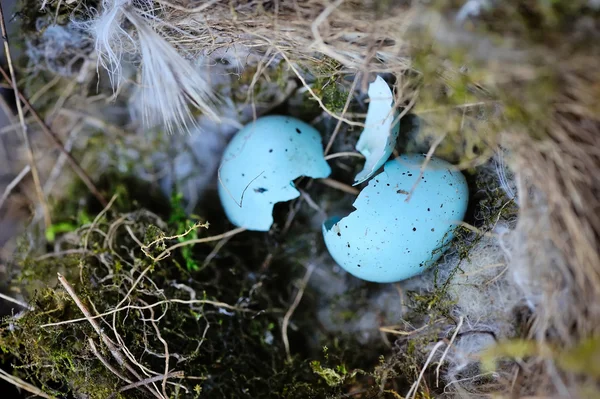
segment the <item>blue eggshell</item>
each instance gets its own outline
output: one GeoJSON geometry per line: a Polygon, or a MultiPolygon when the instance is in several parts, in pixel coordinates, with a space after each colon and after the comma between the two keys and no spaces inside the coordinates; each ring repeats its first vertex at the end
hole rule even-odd
{"type": "Polygon", "coordinates": [[[432,158],[420,178],[420,170],[426,155],[403,155],[384,164],[384,171],[371,179],[367,187],[363,189],[354,203],[355,211],[340,220],[329,220],[323,226],[323,233],[326,245],[334,260],[343,268],[354,276],[368,281],[382,283],[397,282],[417,275],[440,258],[453,236],[453,230],[464,217],[468,203],[468,187],[464,175],[450,164],[440,159],[432,158]],[[408,202],[405,201],[418,178],[420,181],[408,202]]]}
{"type": "Polygon", "coordinates": [[[236,134],[225,149],[219,172],[219,182],[218,189],[221,202],[228,218],[234,225],[257,231],[268,231],[273,223],[272,211],[275,203],[286,201],[296,198],[300,195],[292,181],[301,176],[316,178],[323,178],[329,176],[331,170],[324,158],[321,137],[318,131],[311,126],[294,118],[282,116],[267,116],[258,119],[254,122],[247,125],[236,134]]]}

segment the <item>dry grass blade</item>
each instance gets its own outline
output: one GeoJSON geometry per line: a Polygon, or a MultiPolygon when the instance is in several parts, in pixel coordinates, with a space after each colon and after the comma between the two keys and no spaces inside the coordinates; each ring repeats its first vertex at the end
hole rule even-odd
{"type": "Polygon", "coordinates": [[[439,341],[433,348],[425,363],[422,368],[416,381],[412,385],[409,391],[406,396],[407,399],[411,399],[415,398],[418,392],[420,384],[425,372],[438,349],[445,343],[439,341]]]}
{"type": "MultiPolygon", "coordinates": [[[[122,392],[138,387],[162,380],[164,378],[162,374],[159,376],[151,377],[138,382],[127,385],[119,389],[119,392],[122,392]]],[[[171,372],[166,375],[167,378],[184,378],[185,376],[183,371],[174,371],[176,372],[171,372]]]]}
{"type": "Polygon", "coordinates": [[[357,196],[360,192],[361,191],[357,188],[330,178],[323,178],[325,179],[321,179],[315,180],[320,183],[347,193],[353,195],[357,196]]]}
{"type": "MultiPolygon", "coordinates": [[[[17,103],[20,109],[21,101],[33,116],[45,134],[61,152],[65,155],[67,160],[75,172],[82,181],[94,196],[103,206],[107,206],[107,201],[99,191],[92,181],[88,174],[83,170],[79,164],[65,148],[61,140],[48,126],[40,115],[33,107],[25,96],[15,87],[15,92],[20,100],[17,103]]],[[[8,74],[0,66],[0,73],[5,79],[9,79],[8,74]]]]}
{"type": "Polygon", "coordinates": [[[132,383],[130,382],[132,381],[123,375],[110,364],[99,352],[92,338],[88,338],[88,343],[92,352],[101,362],[105,367],[118,377],[124,381],[128,383],[132,383]]]}
{"type": "Polygon", "coordinates": [[[311,264],[308,268],[300,284],[298,291],[292,304],[286,313],[283,319],[282,326],[282,338],[286,352],[287,359],[291,362],[292,360],[287,330],[288,330],[289,322],[294,312],[299,305],[309,281],[312,274],[315,269],[315,265],[311,264]]]}
{"type": "Polygon", "coordinates": [[[0,299],[6,300],[7,301],[18,305],[29,310],[32,310],[35,309],[28,304],[19,300],[13,298],[4,294],[0,293],[0,299]]]}
{"type": "Polygon", "coordinates": [[[364,157],[362,154],[355,152],[341,152],[337,153],[331,154],[325,156],[324,158],[325,160],[329,160],[341,157],[354,157],[364,159],[364,157]]]}
{"type": "Polygon", "coordinates": [[[458,324],[450,340],[439,361],[435,371],[436,377],[436,387],[439,386],[439,375],[440,369],[451,347],[459,332],[462,327],[464,321],[464,317],[462,316],[461,316],[458,324]]]}
{"type": "Polygon", "coordinates": [[[5,370],[0,369],[0,378],[15,386],[28,392],[34,395],[47,399],[58,399],[55,397],[47,394],[38,388],[24,381],[19,378],[13,376],[4,371],[5,370]]]}
{"type": "Polygon", "coordinates": [[[3,11],[0,4],[0,25],[4,46],[5,54],[9,68],[10,77],[4,73],[3,74],[6,80],[11,82],[15,95],[16,99],[15,101],[21,127],[23,139],[28,154],[31,171],[38,198],[42,207],[45,224],[47,228],[52,225],[49,209],[43,192],[41,183],[35,160],[34,152],[29,139],[28,130],[24,114],[18,94],[19,93],[15,71],[13,65],[3,11]]]}
{"type": "Polygon", "coordinates": [[[10,195],[10,194],[14,189],[24,178],[31,171],[31,167],[27,164],[21,171],[6,187],[2,196],[0,199],[0,207],[1,209],[3,205],[6,200],[10,195]]]}

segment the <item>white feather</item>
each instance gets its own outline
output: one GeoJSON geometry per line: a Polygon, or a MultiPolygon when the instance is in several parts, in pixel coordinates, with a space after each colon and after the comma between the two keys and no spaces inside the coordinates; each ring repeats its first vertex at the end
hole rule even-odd
{"type": "Polygon", "coordinates": [[[194,123],[189,107],[190,103],[205,115],[217,120],[219,119],[213,109],[215,97],[207,82],[202,78],[192,64],[181,55],[155,28],[162,23],[152,14],[153,2],[148,0],[134,4],[129,0],[103,0],[103,12],[94,20],[91,29],[96,41],[95,46],[99,64],[108,71],[113,89],[117,90],[123,81],[122,66],[124,53],[131,52],[140,58],[141,76],[140,86],[142,117],[145,127],[164,125],[168,131],[172,132],[179,128],[189,131],[189,123],[194,123]],[[134,27],[136,33],[135,37],[122,27],[126,20],[134,27]]]}
{"type": "Polygon", "coordinates": [[[90,26],[90,29],[95,39],[95,49],[98,56],[98,65],[103,67],[108,71],[110,80],[115,91],[122,82],[122,69],[121,67],[122,55],[125,50],[127,41],[132,48],[135,48],[135,41],[121,25],[124,19],[124,15],[123,11],[124,7],[130,1],[126,0],[103,0],[102,4],[103,12],[94,19],[90,26]]]}

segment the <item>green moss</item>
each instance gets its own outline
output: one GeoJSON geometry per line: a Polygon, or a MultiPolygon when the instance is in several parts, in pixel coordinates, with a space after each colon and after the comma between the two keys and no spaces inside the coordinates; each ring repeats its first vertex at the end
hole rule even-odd
{"type": "MultiPolygon", "coordinates": [[[[188,241],[198,239],[198,230],[192,227],[198,226],[199,221],[199,217],[192,215],[188,217],[182,204],[183,197],[179,194],[177,194],[172,197],[171,202],[172,211],[169,220],[169,225],[174,229],[174,235],[181,236],[176,239],[181,243],[188,241]],[[187,234],[183,233],[190,232],[187,234]]],[[[193,245],[190,245],[182,247],[181,252],[187,269],[191,271],[198,271],[200,267],[193,255],[193,245]]]]}
{"type": "MultiPolygon", "coordinates": [[[[374,365],[381,348],[364,348],[342,333],[338,337],[320,336],[319,340],[332,347],[325,358],[311,364],[311,352],[293,353],[289,362],[281,339],[280,322],[293,291],[289,282],[304,270],[302,257],[290,257],[291,247],[286,246],[284,252],[276,252],[271,268],[261,270],[262,262],[268,253],[268,237],[262,234],[247,233],[233,237],[206,268],[187,268],[188,261],[199,266],[217,243],[197,244],[172,250],[169,257],[157,262],[151,259],[180,240],[165,238],[189,226],[189,219],[182,211],[179,197],[175,196],[165,209],[165,200],[143,201],[155,210],[166,214],[165,221],[156,213],[140,207],[139,197],[148,197],[147,187],[126,177],[114,175],[98,187],[107,194],[124,184],[130,188],[119,203],[115,202],[102,218],[95,219],[101,207],[91,198],[56,204],[54,219],[57,225],[69,222],[68,234],[56,230],[56,240],[63,243],[61,250],[76,252],[68,255],[53,256],[37,249],[25,248],[19,261],[20,273],[12,285],[21,289],[35,309],[17,318],[5,318],[0,325],[0,362],[14,364],[17,375],[56,397],[70,395],[104,399],[127,384],[109,370],[92,351],[89,341],[93,341],[101,356],[122,374],[132,377],[128,371],[120,367],[88,321],[78,320],[84,315],[56,278],[58,271],[72,285],[79,299],[93,315],[110,311],[122,300],[141,271],[147,269],[137,288],[130,293],[126,304],[145,305],[168,299],[218,301],[244,309],[236,310],[207,304],[165,303],[153,307],[160,337],[149,320],[153,315],[149,309],[120,311],[98,320],[103,330],[114,340],[113,324],[126,348],[143,367],[163,373],[164,365],[162,338],[168,343],[171,356],[171,370],[183,372],[194,379],[173,380],[188,390],[168,385],[170,396],[182,398],[192,397],[337,398],[352,390],[355,385],[369,385],[374,374],[361,371],[374,365]],[[337,374],[341,379],[339,384],[330,385],[323,377],[328,376],[330,384],[337,374]],[[140,249],[140,244],[147,245],[148,256],[140,249]]],[[[304,349],[307,339],[313,339],[310,316],[315,314],[308,294],[302,305],[297,309],[295,319],[302,333],[290,332],[291,348],[304,349]]],[[[144,397],[146,393],[142,388],[125,391],[121,396],[129,398],[144,397]]],[[[299,240],[297,253],[306,252],[307,240],[299,240]]],[[[199,237],[215,234],[213,229],[195,231],[199,237]]]]}
{"type": "Polygon", "coordinates": [[[335,113],[340,113],[343,111],[348,95],[347,91],[333,79],[330,79],[325,82],[322,80],[317,80],[314,87],[317,87],[316,94],[321,96],[321,98],[325,106],[331,111],[335,113]]]}

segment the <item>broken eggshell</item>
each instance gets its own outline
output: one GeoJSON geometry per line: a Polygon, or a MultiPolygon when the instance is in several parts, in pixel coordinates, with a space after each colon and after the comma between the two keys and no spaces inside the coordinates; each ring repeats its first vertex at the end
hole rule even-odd
{"type": "Polygon", "coordinates": [[[468,188],[464,175],[450,164],[440,159],[432,158],[420,176],[421,167],[426,155],[404,155],[386,163],[382,172],[371,179],[367,187],[362,190],[353,205],[356,210],[344,218],[336,218],[326,221],[322,228],[326,246],[336,262],[352,275],[368,281],[382,283],[397,282],[415,276],[439,259],[451,240],[456,223],[463,220],[468,204],[468,188]],[[420,180],[407,203],[406,201],[418,178],[420,180]]]}
{"type": "Polygon", "coordinates": [[[300,194],[292,181],[302,176],[321,178],[329,176],[331,170],[324,158],[321,137],[318,131],[311,126],[297,119],[284,116],[267,116],[258,119],[254,122],[247,125],[237,133],[225,149],[219,172],[219,181],[218,190],[220,199],[227,216],[234,225],[256,231],[268,231],[273,223],[272,211],[275,204],[297,198],[300,194]]]}
{"type": "Polygon", "coordinates": [[[366,158],[363,170],[356,175],[354,185],[357,185],[369,179],[389,158],[396,144],[399,132],[399,122],[392,126],[393,122],[397,117],[399,113],[393,111],[394,99],[393,94],[387,83],[378,75],[376,80],[369,85],[368,93],[370,101],[365,123],[365,127],[357,142],[356,149],[366,158]]]}

